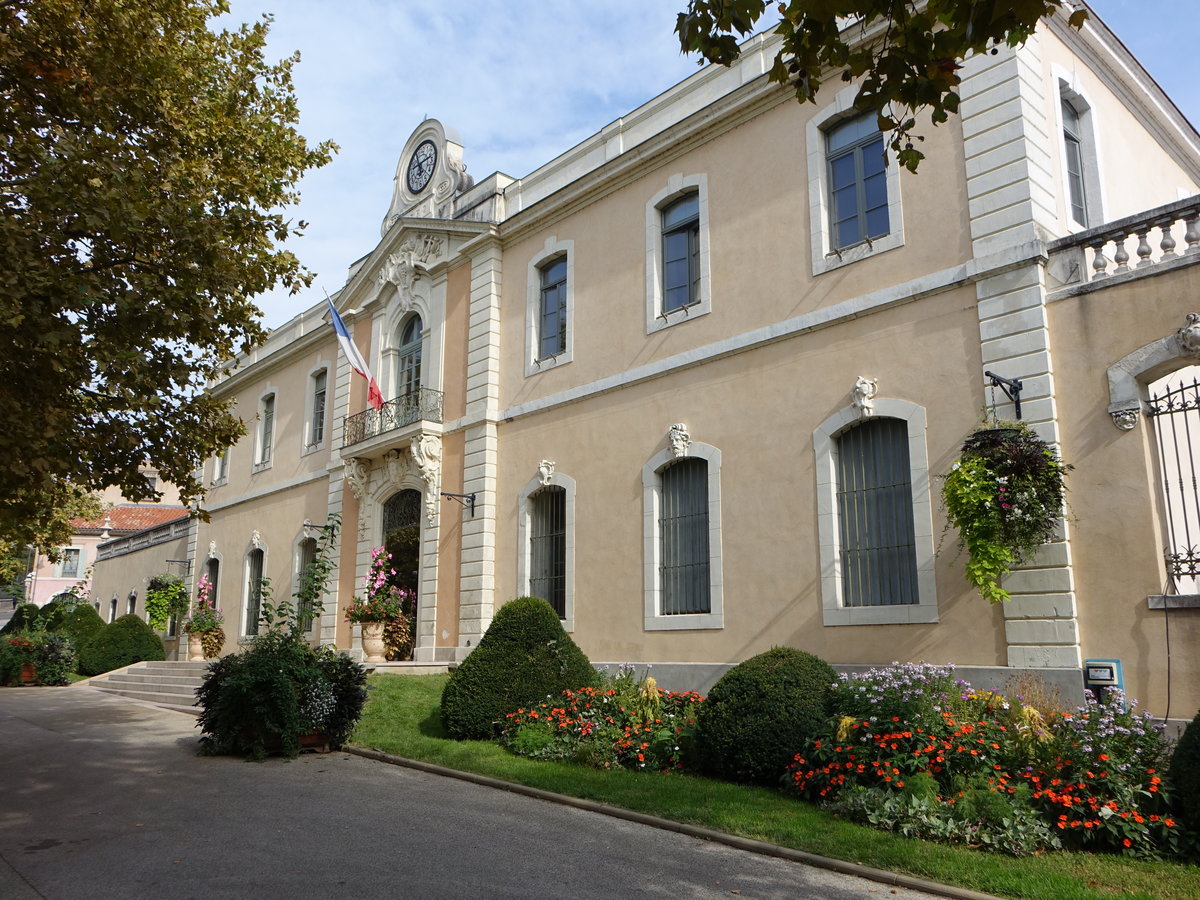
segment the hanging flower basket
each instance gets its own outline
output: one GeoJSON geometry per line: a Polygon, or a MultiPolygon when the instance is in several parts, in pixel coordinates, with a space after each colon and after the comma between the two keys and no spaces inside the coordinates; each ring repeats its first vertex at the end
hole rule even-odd
{"type": "Polygon", "coordinates": [[[966,578],[992,603],[1010,600],[1009,592],[1000,586],[1002,578],[1018,565],[1028,561],[1042,544],[1053,538],[1063,513],[1066,473],[1072,467],[1062,462],[1055,451],[1025,424],[997,422],[972,434],[963,444],[961,457],[944,478],[942,497],[947,513],[947,528],[957,528],[961,546],[967,550],[966,578]]]}

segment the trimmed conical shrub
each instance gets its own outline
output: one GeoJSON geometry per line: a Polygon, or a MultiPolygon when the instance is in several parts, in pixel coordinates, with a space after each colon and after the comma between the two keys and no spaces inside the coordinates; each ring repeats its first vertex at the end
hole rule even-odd
{"type": "Polygon", "coordinates": [[[441,711],[444,727],[450,736],[461,739],[488,739],[494,736],[507,713],[559,694],[564,690],[597,685],[600,679],[586,656],[566,633],[556,613],[544,599],[522,596],[502,606],[476,648],[452,674],[442,694],[441,711]]]}

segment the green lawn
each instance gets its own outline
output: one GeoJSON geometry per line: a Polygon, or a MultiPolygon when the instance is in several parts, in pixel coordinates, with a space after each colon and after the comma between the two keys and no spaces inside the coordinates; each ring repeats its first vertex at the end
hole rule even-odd
{"type": "Polygon", "coordinates": [[[491,742],[449,740],[442,731],[438,706],[447,676],[382,675],[370,678],[371,695],[351,743],[393,754],[709,828],[830,857],[1012,898],[1107,898],[1118,896],[1194,900],[1200,896],[1200,867],[1129,860],[1115,856],[1062,853],[1019,859],[908,839],[841,821],[807,804],[770,790],[733,785],[700,777],[638,773],[621,769],[599,770],[561,763],[535,761],[512,755],[491,742]]]}

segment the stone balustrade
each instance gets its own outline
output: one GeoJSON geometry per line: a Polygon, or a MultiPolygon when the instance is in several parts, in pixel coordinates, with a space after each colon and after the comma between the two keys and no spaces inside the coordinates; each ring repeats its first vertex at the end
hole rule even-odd
{"type": "Polygon", "coordinates": [[[1187,257],[1200,258],[1200,195],[1137,214],[1053,241],[1049,245],[1051,290],[1092,283],[1133,272],[1147,272],[1158,266],[1187,257]]]}

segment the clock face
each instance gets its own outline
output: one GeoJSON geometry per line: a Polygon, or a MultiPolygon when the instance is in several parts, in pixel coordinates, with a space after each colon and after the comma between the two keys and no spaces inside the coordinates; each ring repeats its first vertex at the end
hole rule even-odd
{"type": "Polygon", "coordinates": [[[420,143],[412,155],[407,170],[407,186],[410,192],[414,194],[418,193],[426,187],[432,178],[437,158],[437,149],[432,141],[426,140],[420,143]]]}

